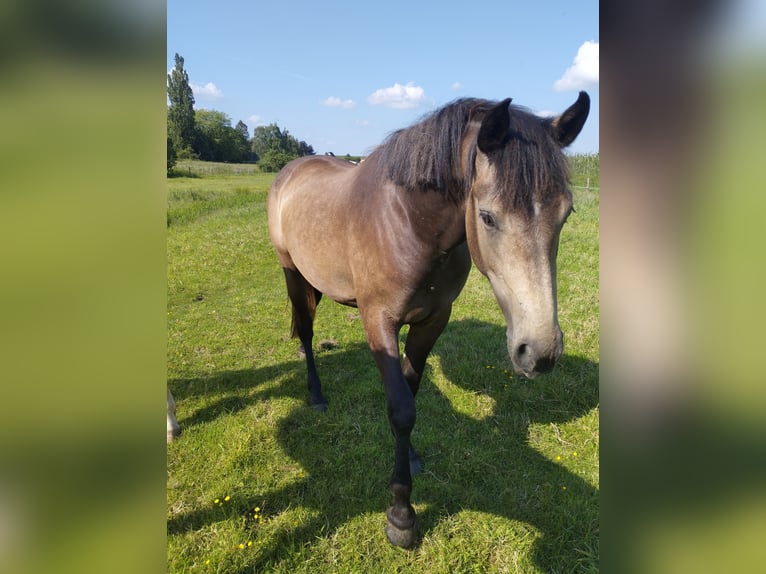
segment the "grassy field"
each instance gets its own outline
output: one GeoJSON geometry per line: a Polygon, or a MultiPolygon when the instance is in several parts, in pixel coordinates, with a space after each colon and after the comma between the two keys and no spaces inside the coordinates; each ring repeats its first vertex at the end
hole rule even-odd
{"type": "Polygon", "coordinates": [[[431,354],[418,397],[418,420],[412,438],[426,466],[414,479],[413,497],[421,542],[409,552],[389,545],[383,532],[394,446],[385,415],[385,397],[356,310],[324,300],[317,310],[315,349],[329,410],[319,414],[308,408],[304,362],[297,356],[297,341],[289,339],[290,312],[281,271],[268,239],[265,198],[274,174],[260,174],[256,168],[215,167],[197,162],[181,162],[168,182],[168,386],[174,394],[183,435],[167,449],[167,559],[169,572],[429,572],[594,572],[598,570],[599,471],[598,458],[598,194],[574,187],[576,210],[562,232],[559,256],[559,312],[566,343],[565,355],[552,374],[530,381],[513,375],[505,346],[505,324],[488,283],[474,268],[454,308],[452,320],[431,354]]]}

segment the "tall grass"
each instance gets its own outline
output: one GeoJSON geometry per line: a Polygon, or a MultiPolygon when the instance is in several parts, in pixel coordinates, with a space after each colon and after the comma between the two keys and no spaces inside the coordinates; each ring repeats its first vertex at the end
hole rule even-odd
{"type": "Polygon", "coordinates": [[[595,572],[598,568],[598,194],[574,187],[576,209],[562,233],[559,260],[559,318],[566,337],[566,353],[552,374],[530,381],[513,375],[505,347],[505,325],[487,281],[474,269],[454,308],[452,321],[433,349],[418,396],[418,420],[412,439],[424,461],[424,471],[414,478],[413,502],[419,517],[420,545],[408,552],[388,545],[383,530],[394,447],[385,415],[385,396],[356,310],[323,300],[317,311],[315,347],[319,372],[330,404],[327,413],[316,413],[307,406],[306,371],[295,341],[289,339],[290,314],[282,273],[268,239],[265,198],[273,174],[233,172],[168,179],[168,384],[176,398],[183,436],[167,448],[167,569],[172,572],[595,572]]]}
{"type": "Polygon", "coordinates": [[[572,186],[589,189],[598,192],[599,188],[599,154],[573,154],[568,157],[572,172],[572,186]]]}
{"type": "Polygon", "coordinates": [[[236,164],[195,160],[190,160],[179,160],[169,173],[169,177],[199,177],[215,175],[222,175],[226,176],[237,175],[250,175],[260,173],[260,168],[255,164],[236,164]]]}

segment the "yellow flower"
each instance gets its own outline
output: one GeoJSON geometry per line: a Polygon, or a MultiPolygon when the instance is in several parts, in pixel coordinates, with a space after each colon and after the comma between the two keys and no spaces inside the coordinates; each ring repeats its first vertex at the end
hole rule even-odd
{"type": "Polygon", "coordinates": [[[242,543],[241,543],[237,546],[241,549],[244,549],[245,547],[246,546],[242,543]]]}
{"type": "Polygon", "coordinates": [[[219,504],[220,501],[219,498],[217,498],[214,500],[214,504],[219,504]]]}
{"type": "Polygon", "coordinates": [[[577,453],[575,450],[572,455],[573,456],[575,457],[579,455],[577,453]]]}
{"type": "Polygon", "coordinates": [[[556,461],[561,461],[561,456],[559,455],[558,454],[555,458],[556,461]]]}
{"type": "Polygon", "coordinates": [[[230,500],[230,496],[228,494],[224,499],[224,501],[228,501],[230,500]]]}
{"type": "Polygon", "coordinates": [[[562,486],[562,490],[567,490],[567,487],[566,486],[562,486]]]}
{"type": "Polygon", "coordinates": [[[248,547],[251,547],[253,543],[251,542],[253,541],[248,541],[247,544],[248,547]]]}

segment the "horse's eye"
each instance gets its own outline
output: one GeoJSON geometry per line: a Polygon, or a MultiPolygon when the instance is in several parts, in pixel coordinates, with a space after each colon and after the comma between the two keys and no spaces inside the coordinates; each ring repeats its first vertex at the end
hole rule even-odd
{"type": "Polygon", "coordinates": [[[479,214],[481,220],[486,227],[490,229],[497,229],[497,222],[495,216],[491,213],[487,211],[481,210],[479,214]]]}

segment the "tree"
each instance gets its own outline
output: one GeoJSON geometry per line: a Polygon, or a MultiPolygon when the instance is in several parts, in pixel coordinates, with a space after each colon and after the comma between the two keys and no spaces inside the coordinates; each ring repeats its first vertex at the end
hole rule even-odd
{"type": "Polygon", "coordinates": [[[170,173],[170,170],[175,166],[177,159],[176,153],[172,143],[171,139],[168,135],[167,140],[167,153],[166,157],[167,161],[167,172],[170,173]]]}
{"type": "Polygon", "coordinates": [[[282,131],[276,123],[265,126],[259,126],[254,129],[251,147],[263,171],[277,171],[293,159],[307,155],[314,155],[314,149],[305,142],[296,140],[287,130],[282,131]]]}
{"type": "Polygon", "coordinates": [[[280,170],[295,157],[277,149],[268,149],[259,159],[258,164],[262,172],[277,172],[280,170]]]}
{"type": "Polygon", "coordinates": [[[175,57],[175,67],[167,77],[167,93],[170,104],[168,111],[168,134],[179,157],[191,157],[195,136],[195,115],[193,107],[195,102],[192,90],[189,84],[188,74],[184,69],[184,59],[176,52],[175,57]]]}
{"type": "Polygon", "coordinates": [[[315,152],[312,146],[308,144],[304,141],[299,141],[299,152],[301,157],[311,155],[315,155],[315,152]]]}
{"type": "Polygon", "coordinates": [[[241,161],[248,161],[251,157],[249,132],[246,124],[240,120],[235,127],[240,136],[237,140],[239,150],[239,154],[242,158],[241,161]]]}
{"type": "Polygon", "coordinates": [[[237,124],[236,123],[235,129],[242,133],[245,141],[249,141],[249,134],[248,127],[245,123],[240,120],[237,124]]]}
{"type": "Polygon", "coordinates": [[[199,155],[200,159],[212,161],[231,162],[242,162],[246,160],[248,152],[246,139],[241,129],[233,128],[229,116],[222,112],[214,110],[203,110],[197,110],[195,116],[196,130],[195,149],[199,155]]]}

